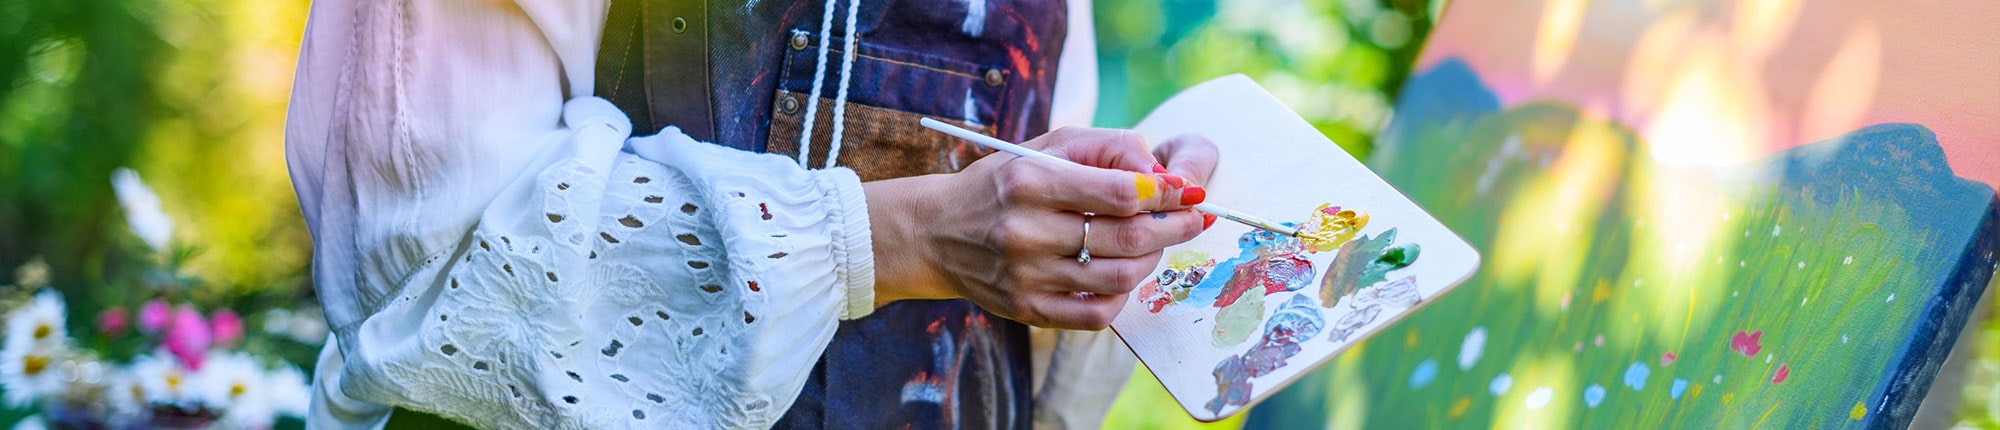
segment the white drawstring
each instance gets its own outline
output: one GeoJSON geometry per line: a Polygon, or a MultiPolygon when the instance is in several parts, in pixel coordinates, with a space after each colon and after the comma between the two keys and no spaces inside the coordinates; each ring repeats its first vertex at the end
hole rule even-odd
{"type": "MultiPolygon", "coordinates": [[[[838,157],[844,135],[844,114],[850,80],[850,73],[857,56],[857,39],[855,35],[860,0],[850,0],[843,35],[845,44],[841,66],[841,79],[838,86],[833,118],[833,131],[828,159],[820,168],[833,167],[838,157]]],[[[834,10],[839,0],[827,0],[824,5],[825,11],[823,15],[815,70],[800,141],[798,161],[801,166],[810,169],[809,160],[813,130],[815,125],[819,99],[822,94],[824,73],[826,72],[834,10]]]]}
{"type": "Polygon", "coordinates": [[[860,0],[850,0],[848,14],[846,19],[845,46],[841,72],[841,78],[835,102],[833,121],[833,134],[828,158],[821,168],[828,168],[835,165],[839,156],[844,136],[844,114],[849,92],[850,84],[851,70],[857,58],[857,50],[858,39],[854,34],[856,29],[858,11],[860,0]]]}

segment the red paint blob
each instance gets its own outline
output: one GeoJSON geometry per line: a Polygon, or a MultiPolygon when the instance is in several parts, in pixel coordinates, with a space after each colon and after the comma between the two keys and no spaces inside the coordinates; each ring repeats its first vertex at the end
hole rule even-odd
{"type": "Polygon", "coordinates": [[[1731,338],[1731,349],[1742,354],[1747,357],[1754,357],[1761,349],[1760,340],[1762,332],[1760,331],[1750,332],[1740,331],[1731,338]]]}

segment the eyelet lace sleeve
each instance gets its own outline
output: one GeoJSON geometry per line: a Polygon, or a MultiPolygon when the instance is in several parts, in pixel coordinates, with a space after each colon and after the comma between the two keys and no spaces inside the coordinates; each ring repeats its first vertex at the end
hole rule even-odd
{"type": "Polygon", "coordinates": [[[805,170],[785,157],[749,153],[695,141],[672,128],[636,139],[624,114],[592,93],[592,64],[606,8],[605,0],[430,1],[396,0],[323,0],[313,2],[288,114],[286,153],[296,192],[314,241],[313,280],[334,336],[319,360],[309,428],[367,428],[383,426],[392,406],[430,412],[474,425],[498,428],[701,428],[769,426],[790,407],[842,318],[856,318],[873,310],[873,254],[865,201],[858,178],[848,169],[805,170]]]}
{"type": "Polygon", "coordinates": [[[531,170],[503,189],[458,246],[432,259],[402,288],[403,294],[369,319],[358,332],[364,358],[346,357],[344,389],[348,396],[432,412],[469,423],[514,428],[768,427],[787,409],[842,318],[858,317],[872,309],[872,249],[858,178],[846,170],[805,171],[783,157],[730,150],[691,140],[672,128],[659,135],[625,142],[625,118],[601,98],[571,100],[564,112],[575,136],[540,153],[531,170]]]}

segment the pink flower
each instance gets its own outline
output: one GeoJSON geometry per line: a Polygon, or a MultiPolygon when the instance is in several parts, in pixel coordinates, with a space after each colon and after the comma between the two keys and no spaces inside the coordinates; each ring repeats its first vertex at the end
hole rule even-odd
{"type": "Polygon", "coordinates": [[[1760,340],[1762,331],[1750,332],[1740,331],[1732,337],[1731,344],[1731,349],[1736,351],[1748,357],[1754,357],[1761,349],[1760,340]]]}
{"type": "Polygon", "coordinates": [[[1780,364],[1771,381],[1774,384],[1781,383],[1788,378],[1791,373],[1788,364],[1780,364]]]}
{"type": "Polygon", "coordinates": [[[98,329],[100,333],[110,337],[114,337],[120,334],[130,326],[130,321],[126,309],[121,306],[115,306],[100,311],[96,319],[98,329]]]}
{"type": "Polygon", "coordinates": [[[244,332],[242,319],[230,309],[224,308],[211,313],[209,322],[212,330],[214,345],[229,346],[242,339],[244,332]]]}
{"type": "Polygon", "coordinates": [[[212,341],[210,328],[199,313],[191,306],[183,305],[176,310],[166,331],[165,345],[169,352],[176,357],[190,370],[199,371],[205,354],[212,341]]]}
{"type": "Polygon", "coordinates": [[[156,299],[143,304],[138,315],[139,329],[147,333],[158,333],[165,329],[171,318],[172,310],[164,301],[156,299]]]}
{"type": "Polygon", "coordinates": [[[1669,351],[1663,353],[1660,359],[1661,366],[1663,367],[1670,366],[1677,361],[1678,357],[1674,352],[1669,351]]]}

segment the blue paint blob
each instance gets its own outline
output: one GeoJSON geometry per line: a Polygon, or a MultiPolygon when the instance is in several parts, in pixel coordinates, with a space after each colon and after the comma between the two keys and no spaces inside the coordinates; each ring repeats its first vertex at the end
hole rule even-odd
{"type": "Polygon", "coordinates": [[[1643,390],[1650,373],[1650,368],[1642,361],[1635,361],[1626,371],[1624,377],[1624,384],[1636,391],[1643,390]]]}
{"type": "Polygon", "coordinates": [[[1509,375],[1502,373],[1495,377],[1489,384],[1489,393],[1495,396],[1503,395],[1511,386],[1512,381],[1509,375]]]}
{"type": "MultiPolygon", "coordinates": [[[[1190,289],[1187,302],[1208,306],[1217,300],[1225,289],[1225,285],[1233,278],[1237,266],[1258,262],[1262,259],[1257,254],[1256,250],[1261,247],[1268,248],[1282,241],[1290,241],[1296,244],[1297,239],[1282,236],[1260,229],[1252,229],[1238,238],[1239,256],[1220,261],[1208,271],[1208,276],[1190,289]]],[[[1295,227],[1297,223],[1285,221],[1284,226],[1295,227]]]]}
{"type": "Polygon", "coordinates": [[[1422,389],[1428,385],[1436,379],[1438,369],[1438,365],[1435,359],[1425,359],[1416,366],[1410,377],[1409,384],[1412,389],[1422,389]]]}
{"type": "Polygon", "coordinates": [[[1600,405],[1607,394],[1605,388],[1598,384],[1593,383],[1586,388],[1583,393],[1583,398],[1587,407],[1593,409],[1600,405]]]}
{"type": "Polygon", "coordinates": [[[1678,400],[1686,390],[1688,384],[1686,379],[1678,379],[1673,380],[1670,390],[1670,397],[1673,399],[1678,400]]]}

